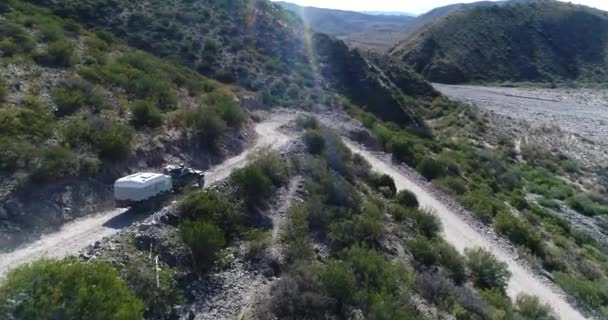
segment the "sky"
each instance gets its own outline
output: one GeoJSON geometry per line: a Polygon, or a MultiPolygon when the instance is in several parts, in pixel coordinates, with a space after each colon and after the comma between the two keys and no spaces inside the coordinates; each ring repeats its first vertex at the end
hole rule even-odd
{"type": "MultiPolygon", "coordinates": [[[[424,13],[434,8],[455,3],[467,3],[479,1],[479,0],[391,0],[303,0],[282,0],[305,6],[310,6],[324,8],[338,9],[354,11],[397,11],[418,14],[424,13]]],[[[608,11],[608,0],[569,0],[568,2],[587,5],[608,11]]]]}

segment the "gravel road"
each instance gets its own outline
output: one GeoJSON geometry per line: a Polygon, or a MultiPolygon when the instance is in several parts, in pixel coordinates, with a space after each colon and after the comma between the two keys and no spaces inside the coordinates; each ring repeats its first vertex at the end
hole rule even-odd
{"type": "Polygon", "coordinates": [[[608,139],[608,91],[600,89],[596,90],[590,89],[555,89],[494,87],[463,85],[450,85],[434,84],[434,88],[450,98],[477,105],[480,109],[492,111],[498,114],[528,121],[536,125],[556,126],[564,130],[578,134],[604,144],[608,139]]]}
{"type": "Polygon", "coordinates": [[[507,263],[512,274],[507,293],[514,298],[520,293],[537,295],[542,301],[552,306],[561,319],[566,320],[586,319],[566,301],[564,297],[515,260],[511,254],[490,240],[488,236],[481,233],[463,216],[452,210],[418,182],[410,177],[381,156],[368,151],[349,141],[345,141],[347,145],[352,151],[361,155],[371,164],[374,170],[390,175],[394,180],[398,190],[407,189],[416,194],[422,207],[427,208],[436,213],[442,222],[445,239],[461,252],[466,248],[481,247],[493,252],[498,259],[507,263]]]}
{"type": "MultiPolygon", "coordinates": [[[[126,209],[117,209],[79,219],[65,225],[56,232],[42,236],[39,240],[21,247],[9,253],[0,254],[0,277],[13,268],[22,264],[30,262],[40,258],[60,258],[77,254],[89,245],[106,237],[113,235],[137,221],[144,219],[147,215],[138,215],[129,213],[126,209]]],[[[267,147],[278,148],[289,141],[289,137],[279,132],[278,128],[293,119],[293,114],[285,113],[277,113],[256,125],[257,139],[254,145],[239,155],[229,159],[206,172],[206,185],[222,180],[228,177],[233,170],[243,167],[247,161],[247,156],[256,149],[267,147]]]]}

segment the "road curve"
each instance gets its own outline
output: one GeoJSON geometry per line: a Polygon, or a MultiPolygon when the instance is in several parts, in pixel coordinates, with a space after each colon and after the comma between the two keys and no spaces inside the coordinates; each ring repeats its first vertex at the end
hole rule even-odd
{"type": "Polygon", "coordinates": [[[563,296],[556,292],[519,263],[507,252],[495,244],[477,230],[469,225],[463,217],[451,210],[433,195],[393,165],[368,151],[351,142],[344,140],[348,147],[354,152],[359,154],[367,160],[376,171],[387,174],[393,178],[398,190],[408,189],[416,194],[421,206],[435,212],[442,222],[444,236],[446,240],[462,253],[465,248],[481,247],[493,252],[498,259],[507,263],[512,274],[507,293],[513,298],[522,293],[536,295],[545,303],[550,304],[562,320],[582,320],[586,318],[566,301],[563,296]]]}
{"type": "MultiPolygon", "coordinates": [[[[60,258],[77,254],[89,245],[117,233],[136,221],[138,217],[130,214],[123,218],[118,216],[125,213],[126,209],[116,209],[110,211],[88,216],[66,224],[56,232],[45,235],[36,241],[18,248],[11,252],[0,254],[0,278],[13,268],[22,264],[28,263],[40,258],[60,258]],[[126,219],[131,221],[123,221],[117,226],[113,221],[118,218],[122,220],[126,219]]],[[[206,172],[206,185],[222,180],[228,177],[233,170],[244,166],[250,153],[257,149],[267,147],[278,148],[288,142],[290,138],[277,130],[292,119],[294,115],[287,113],[278,113],[257,124],[255,128],[257,135],[255,144],[240,154],[225,161],[206,172]]]]}

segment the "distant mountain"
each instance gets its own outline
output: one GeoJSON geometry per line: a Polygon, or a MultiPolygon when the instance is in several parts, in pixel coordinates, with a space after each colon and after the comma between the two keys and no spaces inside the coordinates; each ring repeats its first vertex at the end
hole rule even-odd
{"type": "Polygon", "coordinates": [[[407,12],[393,11],[364,11],[361,13],[372,15],[377,15],[396,16],[408,16],[413,17],[418,16],[415,14],[407,12]]]}
{"type": "Polygon", "coordinates": [[[403,60],[431,81],[454,83],[477,81],[548,81],[559,80],[608,81],[608,13],[587,7],[551,0],[525,0],[502,3],[477,3],[475,7],[466,9],[459,5],[434,10],[419,18],[430,19],[430,23],[418,29],[407,39],[391,50],[391,54],[403,60]]]}
{"type": "Polygon", "coordinates": [[[358,12],[299,6],[295,4],[284,2],[275,2],[288,10],[293,12],[305,21],[314,31],[331,35],[345,41],[351,46],[368,49],[376,49],[379,51],[386,51],[396,43],[403,39],[402,32],[410,21],[415,18],[403,15],[389,15],[369,14],[358,12]]]}

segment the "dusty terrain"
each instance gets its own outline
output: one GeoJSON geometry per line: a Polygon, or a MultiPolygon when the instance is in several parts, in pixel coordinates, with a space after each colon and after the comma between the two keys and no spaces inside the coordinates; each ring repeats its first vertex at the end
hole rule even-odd
{"type": "Polygon", "coordinates": [[[448,85],[434,84],[435,88],[448,97],[477,105],[480,109],[492,111],[500,115],[511,117],[517,119],[523,119],[540,126],[555,126],[572,133],[580,135],[600,143],[605,143],[608,139],[608,90],[578,89],[557,89],[523,88],[489,87],[462,85],[448,85]]]}

